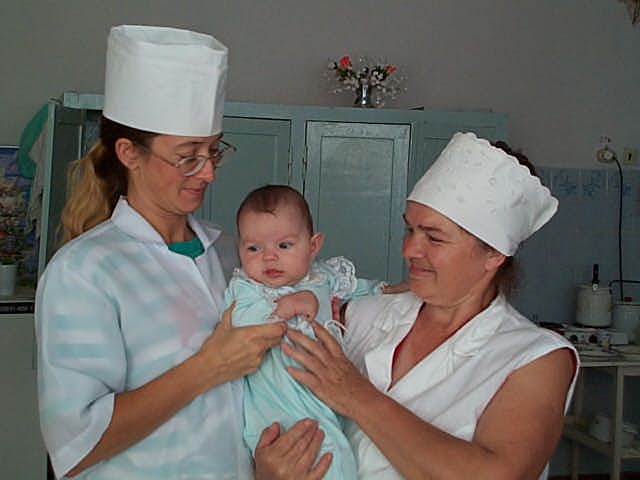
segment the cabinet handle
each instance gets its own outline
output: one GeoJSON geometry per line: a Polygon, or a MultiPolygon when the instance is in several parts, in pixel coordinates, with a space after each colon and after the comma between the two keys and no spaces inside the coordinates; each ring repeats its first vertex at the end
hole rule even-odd
{"type": "Polygon", "coordinates": [[[302,184],[305,185],[306,183],[306,177],[308,165],[309,150],[309,146],[305,144],[304,155],[304,156],[302,160],[303,169],[302,176],[302,184]]]}

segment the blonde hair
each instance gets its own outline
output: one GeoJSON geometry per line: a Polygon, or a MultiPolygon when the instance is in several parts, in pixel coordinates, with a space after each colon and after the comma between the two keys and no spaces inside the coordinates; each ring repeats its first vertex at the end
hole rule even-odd
{"type": "Polygon", "coordinates": [[[63,244],[95,226],[110,217],[120,196],[127,194],[128,175],[127,170],[117,157],[115,150],[115,142],[120,138],[126,138],[137,144],[148,147],[157,134],[131,128],[102,117],[100,127],[100,138],[84,157],[71,163],[68,170],[67,189],[67,200],[61,215],[60,243],[63,244]]]}

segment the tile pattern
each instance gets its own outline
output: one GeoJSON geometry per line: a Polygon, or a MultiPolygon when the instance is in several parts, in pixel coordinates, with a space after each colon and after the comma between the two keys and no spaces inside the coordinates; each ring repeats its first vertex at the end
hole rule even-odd
{"type": "MultiPolygon", "coordinates": [[[[560,202],[558,212],[548,224],[522,245],[517,257],[520,269],[520,283],[512,302],[527,318],[562,323],[574,323],[576,289],[578,284],[590,282],[593,263],[599,264],[601,284],[619,278],[618,243],[620,177],[617,168],[580,169],[537,167],[542,183],[548,186],[560,202]]],[[[623,275],[625,279],[640,280],[640,170],[623,169],[622,226],[623,275]]],[[[640,285],[628,284],[623,286],[625,296],[629,295],[640,301],[640,285]]],[[[620,294],[617,284],[613,286],[616,297],[620,294]]]]}

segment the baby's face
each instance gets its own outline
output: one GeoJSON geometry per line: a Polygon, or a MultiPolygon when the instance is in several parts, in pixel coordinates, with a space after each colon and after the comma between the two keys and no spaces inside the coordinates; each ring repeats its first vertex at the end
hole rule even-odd
{"type": "Polygon", "coordinates": [[[321,245],[320,236],[311,234],[295,208],[285,205],[277,208],[273,214],[260,212],[246,211],[241,215],[238,225],[239,229],[239,254],[243,269],[248,276],[258,282],[273,287],[278,287],[296,284],[305,276],[321,245]]]}

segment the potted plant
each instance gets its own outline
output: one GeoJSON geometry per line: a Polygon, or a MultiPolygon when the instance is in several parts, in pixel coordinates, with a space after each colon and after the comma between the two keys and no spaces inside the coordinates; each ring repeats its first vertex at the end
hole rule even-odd
{"type": "Polygon", "coordinates": [[[26,202],[23,191],[12,182],[5,178],[0,178],[0,296],[9,296],[14,295],[17,271],[19,263],[23,258],[26,246],[24,229],[26,210],[26,202]]]}

